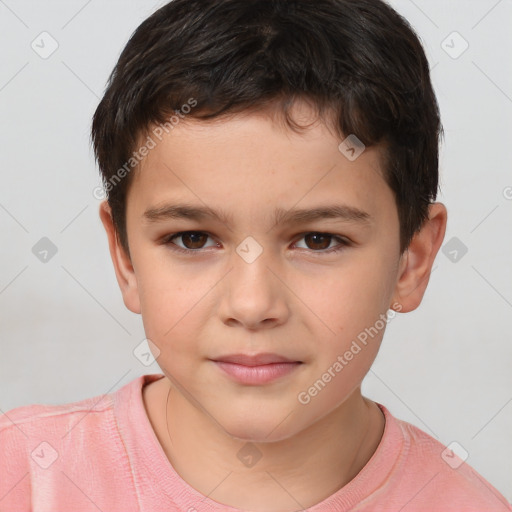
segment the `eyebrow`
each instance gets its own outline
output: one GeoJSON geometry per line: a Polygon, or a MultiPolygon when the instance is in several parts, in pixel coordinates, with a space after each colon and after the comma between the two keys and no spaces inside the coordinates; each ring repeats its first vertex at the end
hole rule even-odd
{"type": "MultiPolygon", "coordinates": [[[[324,205],[315,208],[286,210],[282,208],[276,208],[274,212],[274,225],[279,224],[296,224],[312,222],[325,219],[333,219],[348,222],[355,222],[362,224],[370,225],[373,219],[370,214],[353,206],[343,205],[324,205]]],[[[207,206],[196,206],[188,204],[170,204],[161,206],[149,208],[144,212],[143,217],[147,222],[152,223],[160,222],[172,219],[184,219],[197,221],[201,221],[210,218],[214,219],[223,224],[229,225],[232,219],[232,217],[222,210],[217,211],[207,206]]]]}
{"type": "MultiPolygon", "coordinates": [[[[331,219],[348,222],[355,222],[362,225],[370,225],[373,220],[372,216],[368,213],[358,208],[347,205],[325,205],[308,209],[295,209],[287,210],[280,208],[276,208],[274,212],[274,225],[281,224],[294,224],[307,223],[319,220],[327,219],[331,219]]],[[[188,204],[169,204],[157,207],[152,207],[146,210],[143,215],[144,220],[150,223],[154,223],[174,219],[186,219],[196,221],[200,221],[210,218],[214,219],[221,223],[228,225],[231,223],[232,217],[222,210],[217,211],[207,206],[196,206],[188,204]]]]}

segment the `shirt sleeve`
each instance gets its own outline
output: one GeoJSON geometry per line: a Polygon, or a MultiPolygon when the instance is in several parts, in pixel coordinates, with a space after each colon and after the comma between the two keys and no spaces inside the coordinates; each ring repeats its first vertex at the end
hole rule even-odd
{"type": "Polygon", "coordinates": [[[31,416],[33,412],[33,406],[23,406],[4,413],[0,417],[0,512],[27,512],[32,510],[31,503],[31,490],[30,465],[28,460],[30,456],[28,444],[29,437],[23,428],[23,419],[31,416]]]}

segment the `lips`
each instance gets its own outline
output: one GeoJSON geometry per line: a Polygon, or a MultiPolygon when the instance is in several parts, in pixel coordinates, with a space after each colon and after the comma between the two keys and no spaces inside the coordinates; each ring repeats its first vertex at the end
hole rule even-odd
{"type": "Polygon", "coordinates": [[[275,354],[266,353],[254,355],[238,354],[224,356],[212,361],[225,376],[241,385],[252,386],[263,386],[292,375],[302,365],[302,361],[297,361],[275,354]]]}
{"type": "Polygon", "coordinates": [[[280,363],[301,363],[301,361],[288,358],[277,354],[269,353],[261,353],[253,355],[243,354],[234,354],[222,356],[212,359],[216,362],[222,362],[246,366],[250,367],[273,364],[280,363]]]}

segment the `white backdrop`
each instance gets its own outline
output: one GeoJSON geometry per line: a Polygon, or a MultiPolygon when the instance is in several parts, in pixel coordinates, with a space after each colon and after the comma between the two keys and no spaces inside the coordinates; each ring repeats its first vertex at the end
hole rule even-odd
{"type": "MultiPolygon", "coordinates": [[[[113,391],[139,375],[160,372],[156,362],[146,368],[132,353],[145,337],[140,317],[125,309],[112,267],[93,189],[101,184],[89,143],[90,122],[109,74],[133,30],[164,1],[122,0],[0,0],[0,144],[1,150],[0,227],[3,240],[0,259],[0,413],[31,403],[65,403],[113,391]],[[46,261],[41,261],[41,250],[47,250],[46,261]]],[[[467,461],[512,502],[512,338],[509,325],[512,317],[512,227],[512,74],[510,69],[512,0],[393,0],[392,5],[409,20],[422,39],[430,61],[445,132],[441,164],[441,200],[448,207],[449,217],[444,247],[437,257],[425,299],[418,311],[399,315],[389,324],[379,356],[363,384],[364,394],[388,407],[393,415],[415,424],[446,445],[456,440],[469,454],[467,461]]]]}

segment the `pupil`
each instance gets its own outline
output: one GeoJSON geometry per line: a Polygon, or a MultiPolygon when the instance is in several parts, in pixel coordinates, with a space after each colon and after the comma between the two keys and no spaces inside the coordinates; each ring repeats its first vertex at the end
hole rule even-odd
{"type": "Polygon", "coordinates": [[[307,234],[305,238],[308,246],[310,245],[309,241],[313,240],[313,245],[316,244],[320,243],[321,247],[309,247],[312,249],[325,249],[329,247],[330,243],[330,238],[332,238],[328,235],[318,234],[312,234],[308,235],[307,234]],[[324,243],[321,242],[323,241],[324,243]]]}
{"type": "Polygon", "coordinates": [[[189,233],[183,235],[183,239],[184,243],[187,248],[193,249],[202,248],[200,247],[204,244],[199,243],[201,242],[201,238],[205,236],[204,234],[200,233],[189,233]],[[188,240],[192,240],[190,244],[186,241],[188,240]],[[190,248],[189,245],[193,245],[190,248]]]}

